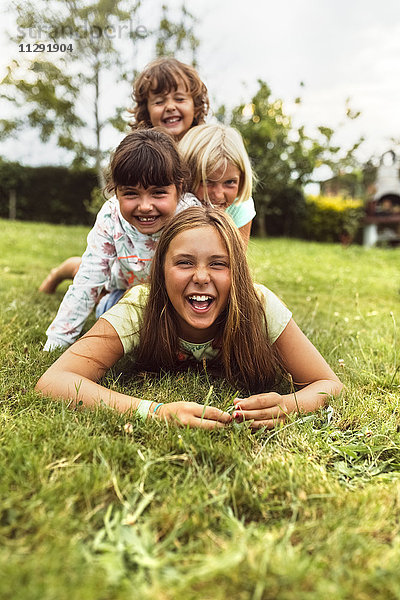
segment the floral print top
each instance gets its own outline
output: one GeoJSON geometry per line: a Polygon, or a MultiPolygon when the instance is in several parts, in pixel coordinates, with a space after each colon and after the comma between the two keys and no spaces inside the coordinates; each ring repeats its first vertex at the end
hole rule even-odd
{"type": "MultiPolygon", "coordinates": [[[[114,196],[105,203],[99,212],[94,226],[88,235],[86,250],[82,257],[82,262],[72,284],[66,293],[55,318],[47,330],[47,340],[43,350],[51,350],[57,347],[65,347],[73,343],[78,337],[88,317],[103,291],[110,292],[116,289],[127,289],[136,285],[145,283],[149,278],[150,266],[161,231],[151,235],[143,234],[124,219],[120,212],[118,199],[114,196]]],[[[193,194],[185,194],[178,202],[176,214],[189,207],[202,205],[193,194]]]]}

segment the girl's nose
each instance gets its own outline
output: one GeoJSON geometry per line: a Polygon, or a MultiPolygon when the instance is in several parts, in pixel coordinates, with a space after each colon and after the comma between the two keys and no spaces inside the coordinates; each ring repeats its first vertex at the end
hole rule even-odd
{"type": "Polygon", "coordinates": [[[151,211],[153,207],[151,199],[149,196],[146,195],[142,197],[140,202],[138,208],[140,212],[144,212],[146,213],[151,211]]]}
{"type": "Polygon", "coordinates": [[[193,275],[193,281],[201,285],[208,283],[210,280],[210,276],[207,268],[203,266],[198,266],[195,270],[194,274],[193,275]]]}
{"type": "Polygon", "coordinates": [[[223,188],[221,184],[215,184],[209,187],[211,188],[208,191],[209,196],[211,201],[223,201],[224,199],[224,192],[223,188]]]}

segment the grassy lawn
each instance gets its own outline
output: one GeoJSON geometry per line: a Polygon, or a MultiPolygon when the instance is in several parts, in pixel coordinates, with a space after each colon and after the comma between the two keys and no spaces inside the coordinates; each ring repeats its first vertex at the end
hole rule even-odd
{"type": "MultiPolygon", "coordinates": [[[[249,254],[255,280],[267,285],[287,303],[298,323],[346,383],[347,396],[331,402],[332,408],[306,417],[296,416],[281,429],[252,434],[245,423],[219,431],[182,430],[156,422],[144,424],[128,418],[103,408],[93,412],[69,410],[66,405],[39,397],[32,391],[37,379],[57,355],[42,352],[46,329],[56,311],[67,284],[53,296],[40,295],[36,289],[50,268],[66,257],[83,252],[87,229],[2,221],[0,244],[1,427],[0,432],[0,598],[18,600],[109,599],[205,600],[400,599],[400,381],[397,327],[400,316],[400,250],[350,248],[291,240],[251,240],[249,254]]],[[[200,374],[127,379],[116,369],[107,376],[107,385],[153,400],[191,399],[201,403],[211,390],[211,403],[221,407],[236,390],[200,374]]]]}

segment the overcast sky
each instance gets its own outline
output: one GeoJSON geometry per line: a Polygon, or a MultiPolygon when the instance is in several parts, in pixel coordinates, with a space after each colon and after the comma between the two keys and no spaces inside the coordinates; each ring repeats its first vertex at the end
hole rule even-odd
{"type": "MultiPolygon", "coordinates": [[[[360,152],[360,158],[367,159],[393,147],[390,138],[400,139],[400,0],[281,0],[277,3],[266,0],[246,0],[240,3],[234,0],[197,0],[186,4],[199,20],[196,32],[201,41],[199,53],[199,71],[209,89],[213,107],[223,103],[231,107],[241,102],[247,102],[256,90],[258,77],[265,80],[272,89],[273,96],[283,99],[286,111],[293,116],[295,123],[304,124],[310,133],[316,125],[326,125],[337,129],[342,122],[336,141],[344,147],[349,146],[361,135],[366,136],[366,142],[360,152]],[[346,123],[344,118],[346,98],[350,98],[351,109],[361,111],[360,119],[346,123]],[[300,95],[303,101],[300,107],[294,105],[293,100],[300,95]]],[[[50,147],[43,148],[37,141],[37,134],[27,134],[23,142],[11,140],[0,145],[0,155],[26,163],[37,164],[62,161],[63,156],[50,147]]],[[[0,69],[4,74],[4,67],[15,54],[15,49],[6,41],[4,30],[14,26],[10,17],[2,19],[0,69]]],[[[154,27],[154,15],[162,0],[146,0],[141,15],[141,24],[148,28],[154,27]]],[[[138,68],[142,68],[151,56],[144,51],[137,55],[138,68]]],[[[172,7],[180,5],[181,1],[169,0],[168,5],[172,7]]],[[[124,89],[124,93],[128,105],[129,89],[124,89]]],[[[117,136],[108,145],[118,143],[117,136]]]]}

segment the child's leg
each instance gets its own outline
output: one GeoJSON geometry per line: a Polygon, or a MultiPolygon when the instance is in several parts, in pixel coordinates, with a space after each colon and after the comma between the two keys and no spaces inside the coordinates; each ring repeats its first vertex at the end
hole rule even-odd
{"type": "Polygon", "coordinates": [[[99,299],[96,309],[96,318],[98,318],[118,302],[123,295],[125,294],[126,290],[117,289],[105,294],[99,299]]]}
{"type": "Polygon", "coordinates": [[[49,294],[53,294],[58,286],[63,280],[68,279],[73,279],[75,276],[80,266],[81,262],[81,257],[70,257],[57,267],[51,270],[50,274],[47,276],[40,286],[39,291],[49,294]]]}

